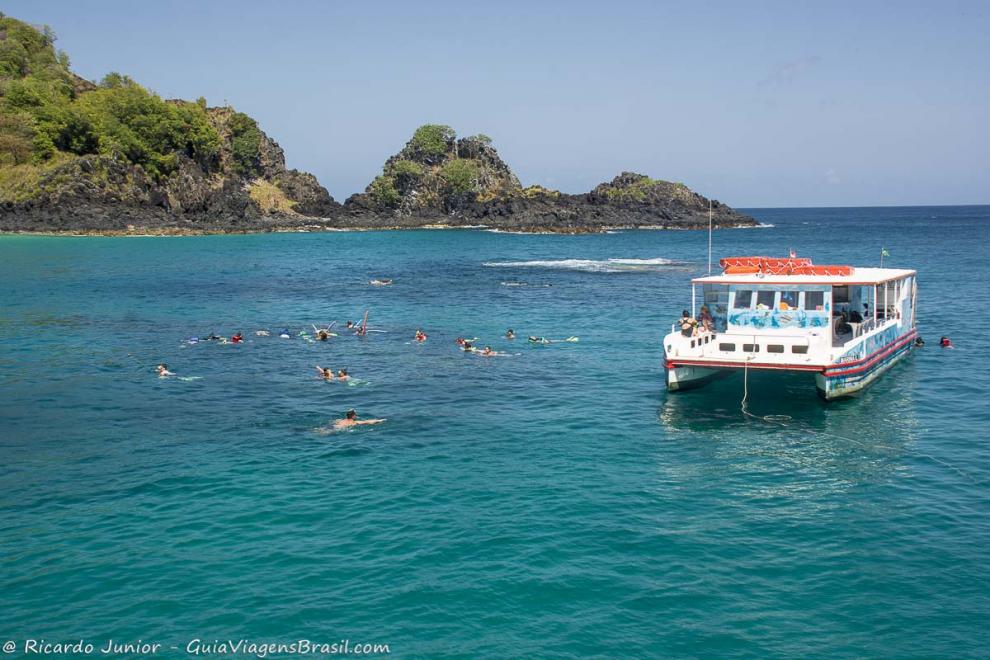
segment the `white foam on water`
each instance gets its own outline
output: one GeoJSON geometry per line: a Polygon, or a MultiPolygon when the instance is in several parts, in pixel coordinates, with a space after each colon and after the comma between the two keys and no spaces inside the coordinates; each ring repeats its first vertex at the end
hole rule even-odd
{"type": "Polygon", "coordinates": [[[659,257],[648,259],[624,258],[613,258],[605,260],[572,259],[493,262],[485,262],[482,266],[501,268],[540,268],[589,272],[612,273],[660,270],[667,267],[686,265],[682,262],[659,257]]]}

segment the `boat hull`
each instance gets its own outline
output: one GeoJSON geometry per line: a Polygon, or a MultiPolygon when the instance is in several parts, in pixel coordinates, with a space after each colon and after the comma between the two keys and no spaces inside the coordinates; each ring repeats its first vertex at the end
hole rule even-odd
{"type": "Polygon", "coordinates": [[[816,385],[819,395],[826,400],[832,400],[857,394],[873,382],[911,352],[916,334],[912,331],[897,341],[889,345],[870,358],[854,364],[833,366],[816,375],[816,385]]]}
{"type": "Polygon", "coordinates": [[[711,382],[728,376],[732,373],[732,369],[715,369],[693,366],[667,366],[667,389],[672,392],[696,389],[704,386],[711,382]]]}

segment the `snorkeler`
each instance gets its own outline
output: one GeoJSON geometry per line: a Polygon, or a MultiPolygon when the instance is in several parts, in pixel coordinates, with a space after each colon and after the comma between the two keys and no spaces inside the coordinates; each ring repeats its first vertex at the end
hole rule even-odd
{"type": "Polygon", "coordinates": [[[156,372],[158,376],[163,378],[176,375],[176,374],[168,370],[167,364],[161,362],[156,368],[156,372]]]}
{"type": "Polygon", "coordinates": [[[256,336],[262,337],[266,337],[270,336],[270,332],[267,330],[258,330],[255,332],[256,336]]]}
{"type": "Polygon", "coordinates": [[[544,337],[529,336],[528,339],[531,343],[542,344],[550,344],[552,341],[544,337]]]}
{"type": "Polygon", "coordinates": [[[330,334],[326,329],[319,329],[317,332],[316,337],[318,341],[328,341],[330,334]]]}
{"type": "Polygon", "coordinates": [[[423,342],[427,339],[427,335],[421,329],[417,329],[415,335],[415,340],[419,342],[423,342]]]}
{"type": "Polygon", "coordinates": [[[386,419],[375,419],[359,420],[357,413],[354,409],[350,409],[345,414],[344,418],[336,421],[334,424],[334,429],[340,429],[360,425],[372,425],[382,423],[386,421],[386,419]]]}
{"type": "Polygon", "coordinates": [[[316,368],[322,378],[327,381],[334,381],[334,374],[332,368],[323,368],[316,364],[316,368]]]}
{"type": "Polygon", "coordinates": [[[473,345],[472,340],[464,340],[461,344],[461,349],[466,352],[474,352],[478,350],[473,345]]]}
{"type": "Polygon", "coordinates": [[[950,339],[946,336],[942,336],[939,343],[940,347],[945,348],[953,349],[954,347],[950,339]]]}
{"type": "Polygon", "coordinates": [[[513,329],[509,328],[505,334],[505,338],[510,340],[515,339],[515,334],[513,329]]]}
{"type": "Polygon", "coordinates": [[[393,279],[373,279],[369,281],[369,284],[376,286],[387,286],[393,283],[393,279]]]}
{"type": "Polygon", "coordinates": [[[508,355],[507,353],[494,351],[490,346],[485,346],[481,351],[477,351],[476,354],[480,356],[487,357],[503,356],[508,355]]]}
{"type": "Polygon", "coordinates": [[[231,342],[236,344],[240,343],[244,340],[242,334],[239,330],[238,332],[234,334],[231,338],[231,342]]]}
{"type": "Polygon", "coordinates": [[[208,336],[203,339],[206,341],[219,341],[224,339],[214,333],[215,332],[210,331],[212,332],[208,336]]]}
{"type": "Polygon", "coordinates": [[[337,379],[341,381],[349,381],[350,377],[346,369],[340,369],[337,374],[337,379]]]}
{"type": "Polygon", "coordinates": [[[357,336],[362,337],[366,336],[367,332],[367,324],[369,313],[366,309],[361,324],[358,326],[356,326],[356,330],[354,334],[357,336]]]}
{"type": "Polygon", "coordinates": [[[283,328],[280,332],[279,337],[285,339],[290,339],[291,337],[288,328],[283,328]]]}

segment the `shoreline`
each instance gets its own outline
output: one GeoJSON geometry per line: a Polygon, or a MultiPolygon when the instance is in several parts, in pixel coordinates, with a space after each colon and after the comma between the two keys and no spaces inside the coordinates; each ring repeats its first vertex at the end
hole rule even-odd
{"type": "MultiPolygon", "coordinates": [[[[176,237],[222,235],[241,235],[287,233],[341,233],[354,232],[430,230],[435,231],[458,230],[483,231],[490,233],[514,235],[572,235],[605,234],[627,231],[705,231],[708,227],[694,227],[655,225],[625,225],[588,228],[570,228],[536,227],[531,229],[523,228],[501,228],[484,225],[463,225],[430,224],[417,226],[374,226],[332,227],[317,225],[286,227],[232,229],[212,228],[199,229],[168,227],[157,228],[139,227],[117,230],[0,230],[0,236],[96,237],[144,237],[176,237]]],[[[747,229],[768,228],[774,225],[758,225],[724,226],[716,225],[713,229],[747,229]]]]}

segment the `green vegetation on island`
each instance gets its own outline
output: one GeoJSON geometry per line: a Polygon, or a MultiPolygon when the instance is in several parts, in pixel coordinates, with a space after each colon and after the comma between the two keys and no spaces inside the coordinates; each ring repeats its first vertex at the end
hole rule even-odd
{"type": "Polygon", "coordinates": [[[159,224],[208,222],[220,216],[225,222],[252,221],[263,215],[294,215],[302,209],[314,215],[331,215],[337,206],[313,177],[286,169],[281,149],[262,132],[253,118],[229,108],[209,108],[204,97],[196,101],[164,100],[126,75],[112,71],[94,85],[71,72],[68,55],[54,48],[55,34],[48,26],[37,28],[0,13],[0,204],[15,214],[41,213],[40,223],[59,213],[57,207],[84,209],[82,215],[96,221],[101,206],[113,205],[119,215],[159,224]]]}
{"type": "MultiPolygon", "coordinates": [[[[338,205],[311,174],[287,169],[282,149],[265,134],[253,118],[230,107],[209,107],[203,96],[195,101],[163,99],[123,73],[111,72],[95,84],[71,72],[68,55],[55,49],[55,34],[49,27],[36,27],[0,14],[0,231],[203,231],[245,231],[275,229],[335,227],[411,227],[427,225],[486,225],[500,228],[564,231],[595,231],[607,226],[706,227],[709,201],[683,185],[626,172],[584,194],[570,195],[538,185],[523,186],[497,152],[489,135],[478,134],[460,138],[452,127],[440,123],[419,126],[400,152],[391,157],[363,192],[338,205]]],[[[754,221],[713,200],[716,226],[753,225],[754,221]]]]}

